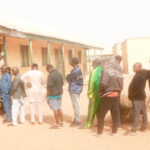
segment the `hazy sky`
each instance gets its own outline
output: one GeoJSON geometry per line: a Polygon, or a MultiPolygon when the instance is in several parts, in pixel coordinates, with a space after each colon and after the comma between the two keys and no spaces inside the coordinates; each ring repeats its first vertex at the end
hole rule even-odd
{"type": "Polygon", "coordinates": [[[67,35],[95,43],[108,49],[110,49],[117,42],[121,42],[127,38],[133,37],[150,36],[150,4],[149,0],[0,0],[0,20],[6,21],[10,24],[16,25],[20,27],[23,26],[29,28],[34,28],[52,31],[62,34],[67,35]]]}

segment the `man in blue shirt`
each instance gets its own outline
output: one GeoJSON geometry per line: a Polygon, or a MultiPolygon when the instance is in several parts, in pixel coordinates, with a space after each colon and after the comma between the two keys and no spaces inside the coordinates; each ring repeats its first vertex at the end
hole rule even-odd
{"type": "Polygon", "coordinates": [[[2,76],[0,84],[0,88],[2,100],[3,102],[4,110],[6,114],[6,120],[3,121],[3,123],[10,123],[12,119],[11,112],[11,102],[10,95],[12,84],[11,76],[7,71],[7,66],[5,65],[1,68],[2,76]]]}
{"type": "Polygon", "coordinates": [[[66,79],[69,84],[69,91],[71,98],[74,110],[75,116],[74,120],[71,125],[71,127],[79,126],[81,123],[80,115],[79,102],[80,93],[82,92],[83,88],[83,76],[81,70],[78,65],[79,63],[79,59],[75,57],[71,59],[71,65],[73,68],[70,74],[68,75],[67,75],[66,79]]]}

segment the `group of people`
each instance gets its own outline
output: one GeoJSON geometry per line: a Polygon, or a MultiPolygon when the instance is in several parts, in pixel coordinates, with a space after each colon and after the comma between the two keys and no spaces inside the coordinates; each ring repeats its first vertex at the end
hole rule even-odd
{"type": "MultiPolygon", "coordinates": [[[[116,135],[119,127],[121,127],[122,122],[121,119],[121,102],[120,104],[121,99],[120,98],[123,87],[123,79],[122,70],[120,64],[122,60],[121,56],[117,55],[117,56],[108,57],[101,61],[97,59],[93,61],[93,70],[90,75],[88,91],[89,103],[88,115],[86,125],[87,126],[83,128],[90,128],[92,127],[95,116],[97,117],[98,123],[98,127],[97,132],[93,134],[96,136],[102,135],[104,126],[104,119],[108,111],[110,110],[112,118],[113,123],[111,132],[107,133],[110,135],[116,135]]],[[[133,72],[135,72],[135,74],[129,86],[128,91],[128,97],[130,101],[131,99],[132,105],[133,114],[132,117],[132,126],[130,130],[125,133],[125,135],[136,135],[136,134],[141,114],[143,120],[141,129],[140,130],[144,132],[147,128],[147,124],[148,120],[147,121],[146,102],[146,94],[145,89],[146,85],[146,81],[149,80],[149,86],[150,84],[150,70],[148,70],[142,69],[142,64],[138,62],[133,65],[133,72]]]]}
{"type": "MultiPolygon", "coordinates": [[[[73,57],[70,64],[73,68],[70,74],[67,75],[65,79],[69,85],[69,92],[73,107],[74,111],[74,118],[71,124],[71,127],[86,128],[92,128],[95,117],[97,118],[98,126],[98,131],[93,135],[98,136],[103,133],[104,124],[104,120],[107,113],[110,110],[113,122],[112,131],[108,134],[114,135],[118,132],[118,127],[121,127],[121,115],[120,98],[121,92],[123,88],[123,79],[122,70],[120,65],[122,58],[120,55],[114,56],[108,57],[102,60],[98,59],[94,60],[92,65],[93,69],[90,74],[88,88],[88,92],[89,104],[87,118],[86,122],[84,126],[81,125],[81,119],[79,102],[80,100],[80,95],[83,89],[83,75],[81,70],[79,66],[79,60],[77,57],[73,57]]],[[[19,123],[17,122],[18,114],[20,110],[20,123],[25,123],[24,100],[27,95],[30,104],[31,120],[31,124],[35,125],[35,107],[39,108],[38,109],[38,123],[43,124],[42,105],[46,97],[48,104],[53,111],[56,123],[52,128],[56,128],[57,129],[64,126],[63,115],[62,108],[61,110],[64,78],[52,65],[47,65],[48,76],[47,81],[47,93],[44,97],[43,91],[43,87],[45,84],[44,77],[43,73],[39,71],[38,64],[33,63],[31,69],[21,76],[19,73],[19,67],[14,67],[11,69],[8,66],[4,65],[1,68],[2,77],[0,83],[0,91],[4,109],[6,114],[6,118],[2,123],[9,123],[8,126],[15,126],[19,123]],[[14,77],[12,82],[11,71],[14,77]]],[[[145,102],[146,98],[145,89],[147,79],[150,80],[150,71],[148,70],[142,69],[142,63],[135,63],[133,67],[135,74],[129,86],[128,95],[129,99],[132,101],[133,111],[133,120],[132,127],[128,134],[135,135],[138,125],[141,113],[143,116],[143,124],[141,130],[145,131],[147,127],[147,115],[145,102]]]]}
{"type": "MultiPolygon", "coordinates": [[[[64,126],[63,117],[63,113],[61,108],[62,102],[62,98],[64,81],[64,77],[51,65],[47,65],[46,68],[48,73],[47,84],[47,93],[45,96],[44,91],[44,87],[46,83],[44,79],[44,75],[43,74],[38,68],[38,64],[34,63],[31,67],[31,70],[28,71],[21,76],[19,72],[19,68],[14,66],[11,70],[7,65],[3,65],[1,68],[1,72],[2,76],[0,82],[0,92],[1,98],[3,105],[4,110],[6,114],[6,119],[3,120],[3,123],[8,123],[8,126],[15,126],[18,124],[18,115],[20,111],[20,121],[19,123],[24,123],[25,121],[25,116],[24,105],[25,97],[27,97],[29,101],[30,104],[31,124],[35,125],[35,108],[37,107],[38,121],[39,125],[43,123],[42,106],[43,103],[46,98],[48,104],[53,111],[56,122],[57,123],[50,128],[59,128],[63,126],[64,126]],[[13,82],[12,79],[12,74],[14,77],[13,82]]],[[[81,70],[78,65],[79,63],[79,59],[75,57],[71,60],[71,64],[74,68],[71,72],[71,73],[67,75],[66,79],[69,84],[69,91],[71,98],[75,114],[75,118],[71,125],[72,126],[80,125],[81,123],[79,105],[79,98],[81,91],[82,93],[83,85],[83,76],[81,70]]]]}

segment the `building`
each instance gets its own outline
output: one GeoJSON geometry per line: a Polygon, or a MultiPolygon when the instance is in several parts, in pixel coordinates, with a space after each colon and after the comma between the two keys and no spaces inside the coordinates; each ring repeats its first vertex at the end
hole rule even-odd
{"type": "Polygon", "coordinates": [[[113,47],[113,52],[114,54],[118,54],[119,52],[120,50],[121,51],[123,59],[123,69],[124,73],[132,73],[132,68],[134,63],[137,62],[141,62],[143,66],[143,68],[148,69],[150,69],[150,37],[147,37],[143,38],[133,38],[127,39],[122,43],[121,44],[121,49],[119,50],[118,49],[113,47]],[[114,51],[116,52],[118,53],[114,53],[114,51]]]}
{"type": "Polygon", "coordinates": [[[46,67],[44,67],[48,64],[51,64],[55,66],[57,70],[59,70],[64,76],[70,72],[71,68],[69,64],[71,60],[71,58],[75,56],[79,58],[81,62],[80,66],[83,71],[84,75],[86,75],[86,51],[90,49],[103,49],[100,47],[93,46],[86,44],[84,44],[79,42],[67,40],[63,39],[40,34],[24,32],[23,31],[19,31],[15,29],[9,28],[5,26],[0,26],[0,52],[5,54],[4,55],[5,61],[10,67],[17,66],[21,69],[20,70],[21,74],[30,69],[31,64],[34,63],[38,63],[39,65],[39,69],[45,73],[46,76],[46,67]]]}

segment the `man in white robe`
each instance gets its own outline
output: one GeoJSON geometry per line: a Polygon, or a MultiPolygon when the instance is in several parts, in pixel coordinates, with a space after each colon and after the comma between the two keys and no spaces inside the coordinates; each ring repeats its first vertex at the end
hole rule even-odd
{"type": "Polygon", "coordinates": [[[35,124],[35,106],[37,106],[38,110],[38,120],[39,124],[42,124],[43,123],[42,106],[44,100],[43,91],[42,93],[43,89],[44,77],[43,73],[38,70],[38,64],[32,64],[32,70],[26,72],[21,78],[22,81],[26,84],[27,88],[27,95],[30,103],[31,115],[31,123],[34,124],[35,124]]]}

